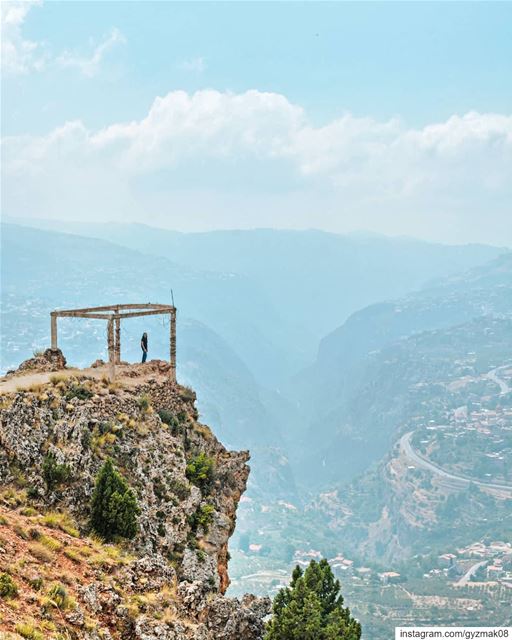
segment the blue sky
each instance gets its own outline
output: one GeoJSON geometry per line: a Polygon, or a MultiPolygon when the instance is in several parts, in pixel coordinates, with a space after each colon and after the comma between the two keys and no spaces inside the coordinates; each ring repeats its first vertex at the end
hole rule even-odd
{"type": "Polygon", "coordinates": [[[408,234],[445,241],[512,241],[510,172],[512,137],[512,3],[337,3],[53,2],[28,4],[8,2],[3,7],[4,46],[3,65],[2,125],[4,141],[4,212],[12,216],[27,216],[142,220],[182,229],[265,226],[318,227],[341,232],[363,228],[391,234],[408,234]],[[495,230],[508,223],[507,234],[495,230]],[[156,109],[158,96],[165,102],[156,109]]]}

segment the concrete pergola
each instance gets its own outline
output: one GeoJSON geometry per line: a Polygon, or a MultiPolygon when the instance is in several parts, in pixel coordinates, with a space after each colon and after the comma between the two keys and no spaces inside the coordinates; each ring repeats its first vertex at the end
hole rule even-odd
{"type": "Polygon", "coordinates": [[[78,309],[60,310],[51,312],[51,348],[54,350],[58,349],[58,341],[57,318],[62,317],[72,317],[107,320],[108,353],[111,379],[115,376],[115,365],[121,362],[121,346],[120,342],[121,330],[121,320],[123,319],[155,315],[163,315],[168,314],[170,318],[170,376],[172,382],[176,382],[176,308],[172,305],[148,303],[144,304],[125,304],[102,306],[78,309]]]}

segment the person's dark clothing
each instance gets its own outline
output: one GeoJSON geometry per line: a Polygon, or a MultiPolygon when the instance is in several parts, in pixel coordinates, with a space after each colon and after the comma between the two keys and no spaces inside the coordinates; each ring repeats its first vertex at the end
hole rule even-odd
{"type": "Polygon", "coordinates": [[[147,359],[148,343],[148,341],[147,336],[143,336],[141,340],[142,356],[142,363],[145,363],[147,359]]]}

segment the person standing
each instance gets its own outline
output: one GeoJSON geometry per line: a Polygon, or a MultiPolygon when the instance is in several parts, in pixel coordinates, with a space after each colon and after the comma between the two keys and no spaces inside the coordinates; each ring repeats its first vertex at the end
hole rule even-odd
{"type": "Polygon", "coordinates": [[[147,334],[148,333],[144,332],[141,339],[142,359],[142,363],[145,363],[147,358],[148,348],[148,339],[147,334]]]}

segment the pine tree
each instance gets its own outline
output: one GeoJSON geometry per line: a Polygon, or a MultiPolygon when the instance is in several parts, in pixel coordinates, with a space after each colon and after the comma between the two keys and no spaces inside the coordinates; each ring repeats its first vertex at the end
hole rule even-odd
{"type": "Polygon", "coordinates": [[[134,492],[129,487],[125,480],[114,467],[111,460],[107,460],[97,475],[91,506],[91,524],[93,529],[106,540],[110,540],[116,536],[128,538],[133,538],[137,531],[137,517],[139,510],[134,492]]]}
{"type": "Polygon", "coordinates": [[[327,561],[322,559],[319,563],[312,561],[303,573],[299,565],[294,569],[289,587],[280,590],[274,599],[273,608],[273,617],[268,626],[265,640],[359,640],[361,636],[361,625],[351,616],[348,608],[343,607],[343,598],[340,592],[340,583],[335,578],[327,561]]]}

